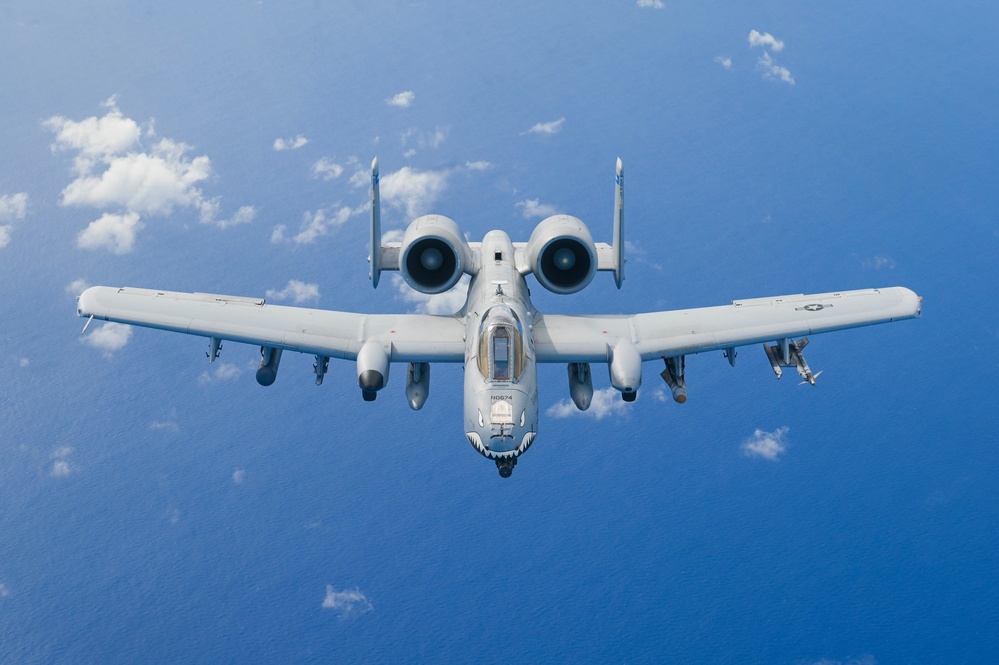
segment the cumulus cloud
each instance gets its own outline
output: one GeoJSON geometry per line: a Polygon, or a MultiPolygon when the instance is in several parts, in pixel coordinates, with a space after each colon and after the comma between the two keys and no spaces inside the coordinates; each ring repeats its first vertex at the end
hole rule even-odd
{"type": "Polygon", "coordinates": [[[749,43],[751,47],[759,47],[768,48],[775,52],[780,52],[784,47],[784,42],[779,40],[769,33],[761,33],[754,29],[750,31],[748,38],[749,43]]]}
{"type": "Polygon", "coordinates": [[[77,235],[77,246],[82,249],[94,250],[99,249],[106,249],[118,255],[129,253],[133,249],[138,231],[143,228],[139,214],[134,213],[118,214],[106,213],[96,220],[92,222],[82,231],[77,235]]]}
{"type": "Polygon", "coordinates": [[[297,280],[291,279],[282,290],[267,290],[265,294],[267,299],[278,301],[292,300],[293,303],[298,304],[318,300],[320,296],[318,285],[314,283],[307,283],[297,280]]]}
{"type": "Polygon", "coordinates": [[[872,268],[876,270],[880,270],[884,269],[889,270],[894,270],[896,266],[895,260],[890,257],[881,255],[877,255],[871,259],[864,261],[863,266],[867,268],[872,268]]]}
{"type": "Polygon", "coordinates": [[[410,107],[415,99],[415,93],[412,91],[403,91],[385,100],[388,105],[400,108],[406,108],[410,107]]]}
{"type": "Polygon", "coordinates": [[[373,605],[358,588],[336,591],[332,585],[327,585],[325,597],[322,604],[322,608],[334,610],[343,618],[363,614],[373,610],[373,605]]]}
{"type": "Polygon", "coordinates": [[[551,135],[560,132],[565,122],[565,116],[554,121],[537,123],[524,133],[551,135]]]}
{"type": "Polygon", "coordinates": [[[49,474],[54,477],[65,477],[69,475],[73,472],[73,468],[67,458],[75,452],[74,448],[67,446],[63,446],[53,452],[50,458],[54,460],[49,474]]]}
{"type": "Polygon", "coordinates": [[[664,4],[662,0],[637,0],[637,6],[643,8],[662,9],[664,8],[664,4]]]}
{"type": "Polygon", "coordinates": [[[114,97],[103,104],[107,110],[103,118],[92,117],[77,121],[61,116],[53,116],[42,123],[56,136],[52,151],[75,151],[72,173],[75,177],[62,191],[61,204],[65,206],[82,206],[102,209],[108,212],[77,238],[81,247],[106,249],[119,254],[132,251],[136,233],[141,229],[140,216],[167,216],[177,208],[190,208],[197,211],[201,222],[214,224],[222,228],[251,221],[256,213],[252,206],[243,206],[230,219],[219,219],[220,202],[218,198],[206,198],[199,186],[213,175],[209,158],[205,155],[190,157],[190,146],[168,138],[159,139],[147,147],[143,145],[143,137],[150,140],[156,136],[151,121],[144,131],[134,120],[123,116],[114,97]]]}
{"type": "Polygon", "coordinates": [[[492,164],[487,161],[483,161],[479,160],[481,161],[467,162],[466,161],[465,168],[470,171],[485,171],[492,168],[492,164]]]}
{"type": "Polygon", "coordinates": [[[0,196],[0,221],[24,220],[27,211],[28,197],[27,193],[22,192],[17,194],[0,196]]]}
{"type": "Polygon", "coordinates": [[[585,416],[600,420],[606,417],[628,414],[631,405],[622,399],[619,391],[612,387],[608,387],[594,391],[590,407],[585,411],[579,411],[570,399],[563,400],[549,407],[546,413],[549,417],[562,418],[574,416],[585,416]]]}
{"type": "Polygon", "coordinates": [[[785,67],[777,63],[771,52],[781,52],[784,47],[784,42],[779,40],[769,33],[761,33],[755,30],[751,30],[748,37],[750,48],[758,47],[764,49],[757,61],[756,68],[766,79],[775,80],[794,85],[795,81],[790,71],[785,67]]]}
{"type": "Polygon", "coordinates": [[[777,461],[786,451],[786,435],[790,428],[783,426],[772,432],[768,432],[758,429],[754,431],[753,435],[742,444],[741,449],[746,456],[759,457],[772,461],[777,461]]]}
{"type": "Polygon", "coordinates": [[[762,73],[765,78],[775,80],[794,85],[795,81],[790,71],[785,67],[777,64],[773,58],[768,52],[764,52],[757,61],[757,69],[762,73]]]}
{"type": "Polygon", "coordinates": [[[320,209],[314,212],[306,212],[303,216],[303,221],[297,234],[288,238],[286,225],[279,225],[274,228],[271,237],[271,243],[278,243],[287,239],[298,244],[309,244],[315,242],[318,238],[326,235],[343,224],[354,215],[364,212],[365,208],[361,207],[357,209],[341,206],[320,209]]]}
{"type": "Polygon", "coordinates": [[[154,421],[150,423],[149,428],[152,431],[163,431],[171,433],[178,433],[180,429],[177,423],[172,421],[154,421]]]}
{"type": "Polygon", "coordinates": [[[241,484],[245,481],[246,473],[244,469],[238,468],[233,471],[232,478],[233,483],[237,484],[241,484]]]}
{"type": "Polygon", "coordinates": [[[731,58],[729,57],[719,55],[714,58],[714,62],[720,65],[723,69],[727,70],[731,70],[733,62],[731,58]]]}
{"type": "Polygon", "coordinates": [[[414,218],[428,211],[447,188],[448,180],[453,171],[448,169],[433,171],[422,171],[408,167],[381,177],[380,184],[380,192],[383,203],[405,210],[408,217],[414,218]]]}
{"type": "Polygon", "coordinates": [[[425,132],[412,127],[400,135],[400,142],[403,148],[408,148],[404,153],[405,157],[409,158],[413,156],[417,153],[417,149],[431,148],[436,149],[446,140],[450,129],[449,127],[437,127],[431,132],[425,132]]]}
{"type": "Polygon", "coordinates": [[[391,277],[393,285],[396,289],[401,300],[415,305],[415,313],[441,315],[451,315],[461,310],[465,304],[470,280],[468,275],[463,275],[452,289],[441,294],[430,295],[422,293],[411,288],[400,275],[394,273],[391,277]]]}
{"type": "Polygon", "coordinates": [[[329,157],[323,157],[314,163],[311,169],[312,177],[329,181],[337,178],[344,173],[344,167],[334,162],[329,157]]]}
{"type": "MultiPolygon", "coordinates": [[[[18,194],[0,196],[0,222],[4,222],[24,219],[26,215],[28,200],[28,194],[23,192],[18,194]]],[[[10,244],[13,228],[13,224],[0,224],[0,250],[10,244]]]]}
{"type": "Polygon", "coordinates": [[[243,370],[235,364],[220,362],[213,363],[211,369],[202,373],[198,379],[198,383],[203,386],[218,383],[235,379],[242,374],[243,370]]]}
{"type": "Polygon", "coordinates": [[[105,357],[110,357],[115,352],[126,346],[132,334],[132,327],[125,324],[108,322],[95,329],[83,338],[83,342],[92,347],[102,351],[105,357]]]}
{"type": "Polygon", "coordinates": [[[67,294],[77,297],[84,291],[91,286],[87,281],[81,278],[75,280],[66,286],[66,290],[67,294]]]}
{"type": "Polygon", "coordinates": [[[533,218],[544,218],[558,213],[558,209],[554,206],[550,204],[544,204],[540,203],[539,199],[529,199],[515,203],[516,207],[521,208],[523,216],[528,219],[533,218]]]}
{"type": "Polygon", "coordinates": [[[273,144],[273,149],[277,151],[296,150],[308,144],[309,142],[307,138],[300,134],[293,138],[276,138],[273,144]]]}

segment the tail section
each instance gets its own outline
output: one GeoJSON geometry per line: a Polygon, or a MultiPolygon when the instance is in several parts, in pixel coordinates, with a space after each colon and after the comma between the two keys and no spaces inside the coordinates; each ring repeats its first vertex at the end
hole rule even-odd
{"type": "Polygon", "coordinates": [[[623,207],[624,203],[624,174],[622,160],[618,158],[616,164],[614,222],[612,247],[614,264],[613,268],[616,286],[620,289],[624,280],[624,231],[623,227],[624,217],[623,207]]]}
{"type": "Polygon", "coordinates": [[[370,254],[369,259],[370,265],[369,274],[373,287],[377,288],[381,270],[381,246],[380,213],[379,173],[377,156],[372,162],[371,171],[371,194],[372,198],[370,240],[370,254]]]}

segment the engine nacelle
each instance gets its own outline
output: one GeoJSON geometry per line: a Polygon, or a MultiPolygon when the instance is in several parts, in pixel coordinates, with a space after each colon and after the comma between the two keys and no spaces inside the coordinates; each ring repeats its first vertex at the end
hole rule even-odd
{"type": "Polygon", "coordinates": [[[449,218],[439,215],[426,215],[413,221],[404,233],[399,255],[399,269],[406,282],[415,289],[425,294],[440,294],[452,288],[471,264],[471,252],[466,241],[457,224],[449,218]]]}
{"type": "Polygon", "coordinates": [[[598,268],[598,255],[590,233],[582,221],[569,215],[555,215],[547,218],[538,225],[532,234],[527,246],[527,257],[532,270],[540,283],[548,290],[560,294],[571,294],[579,291],[590,283],[598,268]]]}

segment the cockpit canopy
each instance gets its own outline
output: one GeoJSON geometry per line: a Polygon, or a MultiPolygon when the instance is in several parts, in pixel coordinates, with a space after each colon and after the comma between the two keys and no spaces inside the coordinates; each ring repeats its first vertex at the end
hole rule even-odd
{"type": "Polygon", "coordinates": [[[523,372],[525,363],[525,355],[522,324],[510,308],[501,304],[488,309],[482,318],[478,334],[479,341],[477,362],[480,373],[488,381],[502,382],[518,380],[523,372]]]}

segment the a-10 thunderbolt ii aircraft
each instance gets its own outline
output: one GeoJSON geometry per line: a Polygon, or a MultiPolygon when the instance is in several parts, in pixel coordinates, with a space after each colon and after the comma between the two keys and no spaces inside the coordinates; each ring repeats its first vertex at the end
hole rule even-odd
{"type": "Polygon", "coordinates": [[[783,368],[795,368],[806,383],[816,383],[802,351],[808,340],[802,336],[921,316],[921,299],[908,288],[898,287],[738,300],[723,306],[623,315],[566,316],[540,313],[532,304],[525,276],[532,272],[543,287],[558,294],[574,294],[589,284],[598,270],[612,271],[619,289],[624,278],[623,167],[617,162],[612,245],[594,242],[584,222],[569,215],[554,215],[540,222],[527,242],[513,242],[504,231],[492,230],[479,242],[467,242],[455,221],[440,215],[424,215],[408,225],[401,242],[381,243],[378,159],[372,163],[370,280],[377,287],[382,270],[399,270],[408,285],[425,294],[440,294],[454,287],[464,273],[471,276],[465,306],[454,315],[364,314],[272,305],[259,298],[98,286],[87,289],[77,300],[80,317],[117,322],[209,337],[208,360],[215,361],[223,340],[259,345],[262,357],[255,378],[264,387],[275,381],[283,350],[315,355],[316,384],[321,384],[331,358],[354,361],[362,399],[371,402],[388,383],[392,363],[405,363],[406,396],[412,409],[421,409],[428,395],[431,363],[464,363],[464,433],[473,447],[496,464],[501,476],[509,477],[519,457],[532,445],[540,428],[536,363],[565,363],[570,397],[580,410],[588,409],[593,394],[591,363],[607,364],[611,383],[625,401],[634,401],[642,382],[642,363],[660,359],[666,364],[661,374],[677,402],[686,402],[685,355],[718,350],[734,365],[737,347],[763,343],[766,356],[779,379],[783,368]]]}

